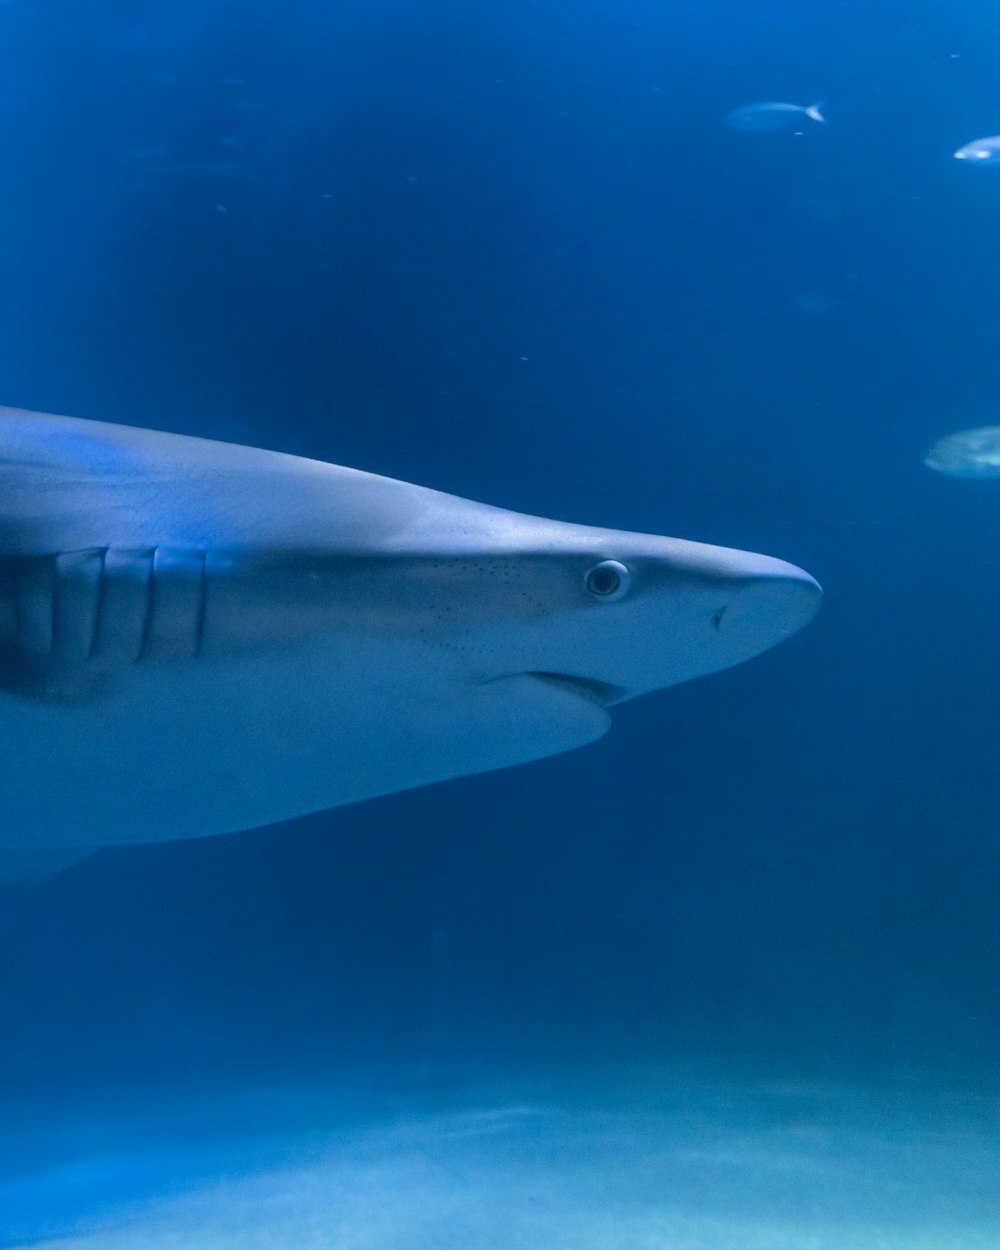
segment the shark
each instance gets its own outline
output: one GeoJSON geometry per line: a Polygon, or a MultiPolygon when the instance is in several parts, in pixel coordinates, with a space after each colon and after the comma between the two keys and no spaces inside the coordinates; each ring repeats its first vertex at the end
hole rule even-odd
{"type": "Polygon", "coordinates": [[[808,622],[819,605],[821,589],[807,572],[775,558],[718,546],[533,517],[385,477],[281,452],[104,422],[2,408],[0,429],[0,874],[15,879],[73,861],[101,847],[235,832],[415,787],[532,761],[591,743],[608,731],[613,707],[642,694],[736,665],[782,641],[808,622]]]}

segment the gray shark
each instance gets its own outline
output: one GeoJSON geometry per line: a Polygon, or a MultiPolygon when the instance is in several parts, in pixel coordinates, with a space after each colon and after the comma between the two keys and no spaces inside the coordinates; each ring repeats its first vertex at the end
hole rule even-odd
{"type": "Polygon", "coordinates": [[[590,743],[607,731],[612,706],[638,695],[737,664],[781,641],[812,618],[820,587],[799,568],[764,556],[690,542],[534,518],[374,475],[287,454],[86,420],[0,409],[0,837],[11,876],[30,848],[57,847],[67,861],[100,846],[226,833],[413,787],[529,761],[590,743]]]}

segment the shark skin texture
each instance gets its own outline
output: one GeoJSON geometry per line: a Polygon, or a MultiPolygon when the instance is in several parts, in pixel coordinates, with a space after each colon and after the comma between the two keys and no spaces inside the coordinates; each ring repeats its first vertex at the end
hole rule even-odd
{"type": "Polygon", "coordinates": [[[526,762],[593,742],[608,729],[612,707],[627,699],[741,663],[783,640],[807,623],[819,605],[821,589],[803,570],[770,557],[677,539],[603,529],[528,516],[363,472],[277,452],[93,421],[0,408],[0,791],[4,813],[0,843],[11,876],[28,875],[32,852],[71,859],[97,847],[231,832],[426,784],[526,762]]]}

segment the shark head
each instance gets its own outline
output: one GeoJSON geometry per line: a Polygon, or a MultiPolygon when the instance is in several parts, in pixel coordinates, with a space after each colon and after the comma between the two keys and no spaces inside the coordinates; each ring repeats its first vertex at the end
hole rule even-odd
{"type": "MultiPolygon", "coordinates": [[[[608,730],[613,706],[638,696],[736,665],[781,642],[808,622],[819,607],[822,592],[813,578],[793,565],[762,555],[677,539],[555,522],[440,495],[392,554],[358,564],[357,600],[379,608],[364,615],[379,628],[424,650],[423,670],[438,673],[440,706],[445,688],[458,696],[465,713],[450,712],[451,725],[464,724],[460,750],[467,754],[473,742],[507,753],[507,760],[536,758],[592,741],[608,730]]],[[[343,594],[343,568],[338,579],[343,594]]]]}
{"type": "MultiPolygon", "coordinates": [[[[504,621],[504,629],[489,640],[493,664],[511,668],[493,679],[526,674],[570,692],[575,691],[603,707],[735,665],[762,652],[801,628],[819,607],[820,591],[813,578],[791,565],[765,556],[679,540],[542,522],[538,543],[524,551],[475,561],[466,592],[471,603],[491,602],[492,622],[504,621]]],[[[530,543],[531,524],[524,525],[530,543]]]]}
{"type": "Polygon", "coordinates": [[[272,452],[100,423],[0,410],[0,725],[6,745],[0,761],[6,847],[93,846],[234,831],[418,786],[541,758],[600,738],[617,703],[740,663],[781,641],[806,623],[819,605],[820,588],[805,572],[769,557],[697,543],[531,517],[370,474],[272,452]]]}

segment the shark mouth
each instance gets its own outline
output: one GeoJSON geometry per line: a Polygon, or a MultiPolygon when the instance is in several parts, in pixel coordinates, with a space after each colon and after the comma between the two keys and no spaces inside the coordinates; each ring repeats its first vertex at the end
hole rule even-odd
{"type": "Polygon", "coordinates": [[[620,701],[627,697],[627,692],[621,687],[589,678],[566,674],[541,671],[534,671],[524,674],[604,707],[620,701]]]}

